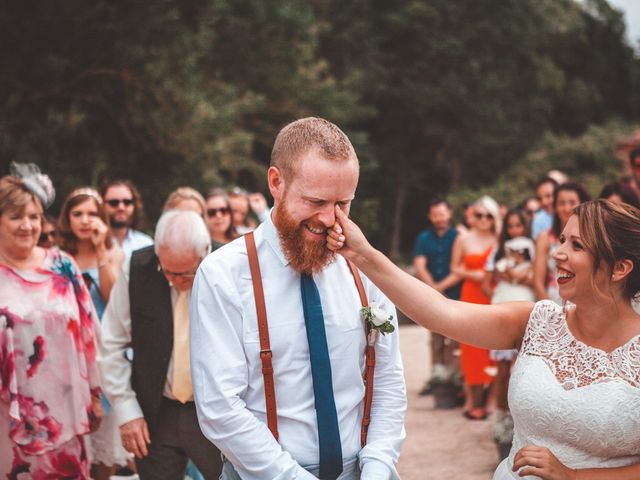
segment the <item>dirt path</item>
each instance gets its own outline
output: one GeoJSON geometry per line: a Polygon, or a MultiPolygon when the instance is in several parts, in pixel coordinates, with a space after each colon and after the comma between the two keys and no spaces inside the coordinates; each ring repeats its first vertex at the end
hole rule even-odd
{"type": "Polygon", "coordinates": [[[404,363],[408,397],[408,408],[405,425],[407,436],[401,454],[398,469],[402,480],[426,480],[430,479],[465,480],[490,480],[498,461],[497,451],[492,438],[490,421],[473,422],[462,417],[460,408],[449,410],[435,410],[432,396],[420,397],[418,393],[427,378],[430,367],[430,356],[428,350],[429,331],[414,325],[403,325],[400,329],[402,354],[404,363]]]}

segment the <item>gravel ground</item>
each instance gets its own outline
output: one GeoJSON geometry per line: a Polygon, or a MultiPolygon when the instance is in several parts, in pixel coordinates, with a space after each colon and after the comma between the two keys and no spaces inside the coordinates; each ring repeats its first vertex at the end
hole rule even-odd
{"type": "Polygon", "coordinates": [[[490,421],[470,421],[462,417],[461,409],[435,410],[432,396],[419,396],[418,392],[422,388],[430,370],[430,357],[428,345],[429,331],[415,325],[400,325],[400,338],[408,396],[408,408],[405,424],[407,435],[401,454],[398,470],[403,480],[425,480],[432,479],[463,480],[490,480],[498,461],[497,451],[493,441],[490,421]]]}

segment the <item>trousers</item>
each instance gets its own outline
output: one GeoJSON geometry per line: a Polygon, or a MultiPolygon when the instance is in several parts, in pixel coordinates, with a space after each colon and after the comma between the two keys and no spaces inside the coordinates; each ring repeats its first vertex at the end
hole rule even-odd
{"type": "MultiPolygon", "coordinates": [[[[346,461],[343,467],[343,472],[338,478],[338,480],[360,480],[360,471],[359,473],[357,458],[353,458],[353,459],[346,461]]],[[[224,458],[222,473],[218,480],[241,480],[240,476],[235,469],[233,465],[229,460],[224,458]]],[[[319,466],[315,466],[311,467],[303,467],[313,475],[318,476],[319,472],[319,466]]]]}
{"type": "Polygon", "coordinates": [[[222,469],[222,459],[219,451],[202,433],[199,426],[194,403],[190,402],[184,404],[164,397],[158,418],[152,429],[148,455],[141,459],[136,459],[137,469],[141,480],[183,480],[188,459],[190,458],[206,479],[217,479],[222,469]]]}

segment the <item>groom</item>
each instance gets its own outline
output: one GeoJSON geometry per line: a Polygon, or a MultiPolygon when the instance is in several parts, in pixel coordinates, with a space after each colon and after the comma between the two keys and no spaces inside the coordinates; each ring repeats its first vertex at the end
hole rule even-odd
{"type": "MultiPolygon", "coordinates": [[[[267,180],[275,203],[270,218],[254,231],[259,273],[251,272],[246,241],[243,237],[214,252],[202,262],[193,287],[191,309],[191,361],[194,392],[201,430],[226,456],[222,479],[399,479],[395,466],[404,436],[403,420],[407,405],[397,331],[377,338],[372,411],[365,447],[361,447],[361,428],[364,406],[365,337],[359,292],[345,259],[333,255],[325,246],[326,230],[334,224],[336,204],[348,214],[359,177],[359,161],[347,136],[336,125],[319,118],[303,118],[284,127],[276,137],[267,180]],[[258,324],[256,297],[259,303],[263,291],[268,335],[258,324]]],[[[367,298],[395,318],[395,308],[366,277],[361,276],[367,298]]]]}

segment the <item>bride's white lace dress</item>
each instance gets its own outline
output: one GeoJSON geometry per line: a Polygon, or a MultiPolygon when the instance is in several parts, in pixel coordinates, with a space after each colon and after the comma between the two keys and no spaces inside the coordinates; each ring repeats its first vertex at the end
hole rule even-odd
{"type": "Polygon", "coordinates": [[[513,445],[510,455],[498,466],[493,480],[534,479],[539,477],[519,477],[511,470],[515,453],[527,444],[547,447],[560,461],[571,468],[614,467],[640,463],[640,334],[609,353],[587,345],[576,339],[568,328],[562,307],[550,301],[541,301],[536,304],[530,317],[520,351],[512,372],[509,388],[509,403],[515,425],[513,445]]]}

